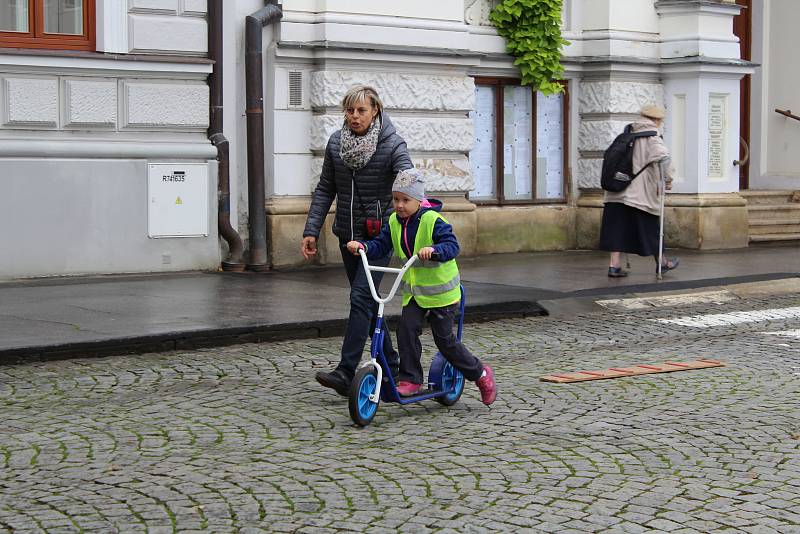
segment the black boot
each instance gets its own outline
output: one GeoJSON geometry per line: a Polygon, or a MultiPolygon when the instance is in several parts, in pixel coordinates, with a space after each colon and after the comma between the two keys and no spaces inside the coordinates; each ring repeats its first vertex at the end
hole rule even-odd
{"type": "Polygon", "coordinates": [[[330,372],[321,371],[316,373],[315,378],[322,386],[333,389],[341,395],[347,397],[349,394],[349,389],[352,378],[347,376],[343,371],[338,368],[330,372]]]}

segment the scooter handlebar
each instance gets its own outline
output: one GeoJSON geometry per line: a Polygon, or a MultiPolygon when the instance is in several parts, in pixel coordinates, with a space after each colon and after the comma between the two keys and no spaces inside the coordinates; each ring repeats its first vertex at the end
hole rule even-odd
{"type": "Polygon", "coordinates": [[[358,252],[361,257],[365,272],[368,274],[367,279],[373,299],[379,303],[385,303],[391,300],[394,296],[406,271],[417,261],[418,257],[416,254],[410,257],[403,266],[402,268],[397,268],[370,266],[364,248],[359,248],[358,252]],[[378,295],[371,275],[368,275],[373,271],[392,273],[397,275],[395,280],[387,296],[382,299],[378,295]]]}

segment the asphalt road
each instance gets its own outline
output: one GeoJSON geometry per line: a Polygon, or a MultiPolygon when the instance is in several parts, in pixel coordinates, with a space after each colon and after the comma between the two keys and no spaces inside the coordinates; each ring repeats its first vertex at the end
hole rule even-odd
{"type": "Polygon", "coordinates": [[[495,370],[501,393],[491,409],[480,403],[477,390],[470,382],[460,402],[448,409],[432,401],[406,406],[382,404],[372,425],[363,429],[350,423],[346,400],[314,383],[314,371],[329,368],[337,359],[339,339],[329,338],[244,345],[188,351],[0,366],[0,531],[15,532],[423,532],[701,532],[800,533],[800,293],[727,299],[708,298],[650,301],[645,307],[629,301],[607,303],[607,311],[563,317],[535,317],[466,325],[465,342],[495,370]],[[538,377],[550,373],[712,357],[726,362],[726,367],[574,384],[545,384],[538,377]]]}

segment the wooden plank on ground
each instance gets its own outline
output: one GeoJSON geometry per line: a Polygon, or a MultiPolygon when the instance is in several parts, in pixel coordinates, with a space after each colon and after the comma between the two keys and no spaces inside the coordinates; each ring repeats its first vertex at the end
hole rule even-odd
{"type": "Polygon", "coordinates": [[[616,367],[603,370],[583,371],[548,375],[540,377],[541,381],[560,383],[567,383],[616,378],[642,375],[700,369],[725,366],[724,362],[704,358],[696,360],[683,362],[668,361],[656,364],[641,364],[628,367],[616,367]]]}

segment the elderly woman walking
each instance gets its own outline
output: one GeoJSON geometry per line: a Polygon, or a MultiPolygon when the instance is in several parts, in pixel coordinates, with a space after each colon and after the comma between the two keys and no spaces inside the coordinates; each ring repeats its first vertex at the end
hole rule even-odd
{"type": "MultiPolygon", "coordinates": [[[[627,276],[628,272],[620,266],[622,252],[633,253],[642,256],[654,256],[657,269],[659,254],[661,196],[666,193],[662,191],[661,172],[665,173],[665,188],[670,190],[672,181],[671,169],[668,164],[669,152],[660,134],[666,112],[661,106],[649,105],[642,108],[639,120],[633,123],[633,133],[654,131],[658,134],[637,139],[633,151],[633,171],[640,174],[624,190],[617,192],[605,192],[600,241],[600,249],[610,252],[608,276],[614,278],[627,276]]],[[[662,273],[675,268],[679,265],[678,257],[662,259],[662,273]]]]}
{"type": "MultiPolygon", "coordinates": [[[[335,198],[336,208],[333,231],[339,242],[341,255],[350,286],[350,311],[339,363],[331,372],[318,372],[315,377],[320,384],[346,396],[369,335],[373,330],[377,305],[372,298],[360,258],[347,252],[346,242],[356,240],[368,240],[377,236],[382,225],[388,224],[388,218],[391,213],[392,185],[398,172],[413,167],[405,142],[396,132],[375,89],[369,86],[360,85],[349,88],[342,101],[344,120],[342,128],[331,135],[327,144],[320,180],[313,194],[303,235],[301,251],[305,259],[312,259],[317,251],[317,242],[321,228],[335,198]]],[[[387,330],[384,339],[384,352],[394,372],[398,369],[399,359],[387,330]]],[[[390,260],[388,256],[381,260],[372,261],[373,265],[387,266],[390,260]]],[[[377,288],[382,278],[380,273],[373,273],[373,279],[377,288]]]]}

